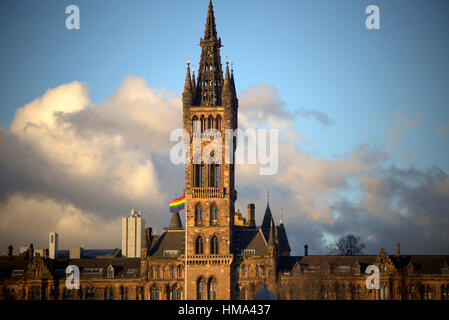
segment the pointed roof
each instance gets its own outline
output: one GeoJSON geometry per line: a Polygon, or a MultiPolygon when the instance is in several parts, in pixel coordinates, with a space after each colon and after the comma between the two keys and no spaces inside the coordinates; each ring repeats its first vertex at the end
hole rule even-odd
{"type": "Polygon", "coordinates": [[[204,40],[217,40],[217,35],[215,21],[213,7],[212,0],[210,0],[209,4],[207,17],[205,29],[204,34],[204,40]]]}
{"type": "Polygon", "coordinates": [[[190,64],[188,61],[187,66],[187,70],[184,89],[184,94],[192,94],[192,86],[190,74],[190,64]]]}
{"type": "Polygon", "coordinates": [[[273,223],[271,223],[269,234],[268,241],[268,246],[275,246],[275,242],[274,229],[273,223]]]}
{"type": "Polygon", "coordinates": [[[192,81],[191,79],[192,86],[192,90],[194,94],[196,87],[195,71],[194,65],[193,63],[192,74],[192,81]]]}
{"type": "Polygon", "coordinates": [[[183,229],[181,221],[179,214],[179,212],[174,212],[172,216],[172,217],[168,230],[183,230],[183,229]]]}
{"type": "Polygon", "coordinates": [[[291,251],[291,250],[285,228],[281,217],[280,225],[279,223],[278,229],[279,229],[278,233],[280,248],[281,251],[291,251]]]}
{"type": "Polygon", "coordinates": [[[231,63],[231,88],[233,96],[236,97],[236,95],[237,97],[236,92],[234,77],[234,73],[233,66],[231,63]]]}
{"type": "Polygon", "coordinates": [[[210,1],[204,34],[204,38],[201,39],[200,44],[202,50],[197,77],[198,77],[193,105],[197,106],[217,106],[221,105],[221,93],[224,81],[220,55],[221,39],[217,38],[217,34],[213,9],[212,3],[210,1]]]}
{"type": "Polygon", "coordinates": [[[267,205],[261,228],[265,238],[268,243],[269,232],[270,234],[271,225],[275,223],[274,222],[273,218],[269,204],[269,202],[267,199],[267,205]]]}
{"type": "Polygon", "coordinates": [[[230,77],[229,68],[228,62],[226,62],[226,69],[224,83],[222,91],[222,99],[223,101],[224,97],[228,97],[231,98],[232,94],[232,85],[230,77]]]}

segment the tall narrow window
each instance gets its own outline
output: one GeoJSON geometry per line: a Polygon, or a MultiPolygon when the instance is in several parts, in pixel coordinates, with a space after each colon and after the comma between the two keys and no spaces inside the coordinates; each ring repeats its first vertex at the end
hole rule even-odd
{"type": "Polygon", "coordinates": [[[208,118],[208,129],[213,129],[213,118],[211,114],[208,118]]]}
{"type": "Polygon", "coordinates": [[[150,290],[150,299],[153,300],[159,300],[159,290],[158,286],[154,285],[150,290]]]}
{"type": "Polygon", "coordinates": [[[208,287],[208,300],[215,300],[216,298],[216,280],[214,278],[210,278],[209,280],[208,287]]]}
{"type": "Polygon", "coordinates": [[[203,209],[200,203],[198,203],[195,208],[195,225],[197,225],[198,226],[203,224],[203,209]]]}
{"type": "Polygon", "coordinates": [[[215,127],[215,129],[220,130],[221,130],[221,118],[219,114],[216,118],[215,127]]]}
{"type": "Polygon", "coordinates": [[[201,177],[200,178],[200,187],[204,187],[205,185],[205,169],[204,164],[205,163],[201,162],[200,173],[201,177]]]}
{"type": "Polygon", "coordinates": [[[240,299],[242,300],[246,300],[246,292],[245,287],[242,287],[240,295],[241,296],[240,299]]]}
{"type": "Polygon", "coordinates": [[[201,129],[201,125],[200,121],[199,121],[197,116],[194,116],[192,119],[192,132],[195,133],[199,133],[201,129]]]}
{"type": "Polygon", "coordinates": [[[213,236],[211,239],[210,244],[211,248],[210,246],[210,253],[213,254],[218,254],[218,240],[217,236],[213,236]]]}
{"type": "Polygon", "coordinates": [[[201,236],[199,236],[196,238],[195,245],[195,254],[203,254],[204,250],[203,252],[203,240],[201,236]]]}
{"type": "Polygon", "coordinates": [[[216,186],[215,183],[216,179],[215,178],[215,164],[212,162],[209,166],[209,185],[210,187],[214,187],[216,186]]]}
{"type": "Polygon", "coordinates": [[[197,300],[204,300],[206,299],[205,290],[205,282],[203,278],[201,277],[197,282],[197,300]]]}
{"type": "Polygon", "coordinates": [[[160,279],[161,277],[161,270],[160,266],[157,266],[157,278],[160,279]]]}
{"type": "Polygon", "coordinates": [[[201,119],[201,133],[205,131],[206,129],[206,120],[204,116],[201,116],[200,121],[201,119]]]}
{"type": "Polygon", "coordinates": [[[182,278],[183,276],[183,271],[182,266],[178,266],[178,278],[182,278]]]}
{"type": "Polygon", "coordinates": [[[220,173],[219,166],[218,164],[214,164],[215,168],[214,172],[215,174],[215,178],[214,176],[215,181],[214,185],[215,187],[219,187],[220,185],[220,173]]]}
{"type": "Polygon", "coordinates": [[[246,265],[242,265],[242,277],[246,277],[246,265]]]}
{"type": "Polygon", "coordinates": [[[215,225],[218,221],[218,209],[215,203],[213,203],[210,208],[210,223],[211,225],[215,225]]]}

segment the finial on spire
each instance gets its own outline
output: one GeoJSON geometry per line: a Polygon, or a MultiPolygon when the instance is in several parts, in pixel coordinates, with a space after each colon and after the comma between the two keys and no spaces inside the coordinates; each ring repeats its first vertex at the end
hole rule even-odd
{"type": "Polygon", "coordinates": [[[229,61],[229,54],[226,54],[226,62],[228,65],[229,61]]]}
{"type": "Polygon", "coordinates": [[[190,65],[190,58],[191,57],[187,56],[187,64],[190,65]]]}
{"type": "Polygon", "coordinates": [[[283,224],[283,210],[281,207],[280,214],[281,217],[280,218],[280,224],[283,224]]]}
{"type": "Polygon", "coordinates": [[[193,63],[192,65],[192,70],[193,74],[195,72],[195,68],[193,63]]]}

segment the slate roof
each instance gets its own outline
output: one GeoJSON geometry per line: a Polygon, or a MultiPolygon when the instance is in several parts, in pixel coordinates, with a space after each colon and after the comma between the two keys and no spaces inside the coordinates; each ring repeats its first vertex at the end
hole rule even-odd
{"type": "Polygon", "coordinates": [[[262,233],[260,229],[235,229],[233,235],[234,243],[235,247],[234,249],[236,254],[241,254],[242,250],[249,249],[255,249],[255,255],[260,255],[260,256],[269,254],[267,247],[267,242],[266,242],[262,233]]]}
{"type": "MultiPolygon", "coordinates": [[[[374,255],[348,256],[314,255],[312,256],[282,256],[279,258],[278,269],[281,272],[290,272],[296,263],[297,262],[304,268],[311,266],[319,266],[323,267],[330,264],[334,269],[339,266],[348,266],[352,268],[358,263],[361,268],[361,272],[363,273],[367,266],[375,263],[378,256],[374,255]]],[[[398,271],[405,270],[411,261],[417,274],[441,274],[441,269],[445,263],[449,263],[449,256],[435,256],[417,255],[413,256],[409,255],[402,255],[398,257],[394,255],[387,256],[398,271]]]]}
{"type": "Polygon", "coordinates": [[[140,266],[141,258],[121,258],[87,259],[83,258],[81,259],[54,259],[51,268],[51,272],[57,277],[65,278],[65,274],[61,271],[66,269],[68,265],[75,265],[79,267],[81,279],[107,278],[107,270],[110,265],[114,268],[114,278],[140,278],[140,266]],[[102,269],[100,274],[93,272],[89,272],[85,269],[102,269]],[[59,274],[56,270],[60,271],[59,274]]]}
{"type": "MultiPolygon", "coordinates": [[[[114,249],[83,249],[82,253],[82,257],[85,258],[107,258],[120,257],[121,255],[121,249],[116,248],[114,249]]],[[[62,259],[69,258],[70,254],[70,250],[57,250],[56,255],[57,259],[62,259]]]]}
{"type": "Polygon", "coordinates": [[[178,255],[184,254],[185,244],[184,242],[185,234],[184,230],[171,230],[169,229],[162,234],[156,241],[153,241],[154,245],[150,249],[149,255],[156,257],[164,257],[164,250],[178,250],[178,255]]]}
{"type": "Polygon", "coordinates": [[[289,245],[288,239],[285,228],[283,223],[279,223],[281,224],[277,227],[278,229],[278,235],[279,243],[281,251],[291,251],[291,249],[289,245]]]}
{"type": "Polygon", "coordinates": [[[14,256],[10,257],[6,256],[0,256],[0,279],[4,280],[11,279],[12,274],[13,269],[14,270],[25,270],[27,266],[28,262],[28,260],[26,260],[24,256],[14,256]]]}

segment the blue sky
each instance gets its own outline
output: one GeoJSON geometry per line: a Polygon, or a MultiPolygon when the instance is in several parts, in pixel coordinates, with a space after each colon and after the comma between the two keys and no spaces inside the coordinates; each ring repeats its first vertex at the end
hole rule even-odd
{"type": "MultiPolygon", "coordinates": [[[[276,88],[268,104],[290,111],[295,132],[302,137],[297,153],[291,158],[313,174],[303,179],[311,185],[302,185],[300,167],[297,180],[290,180],[289,173],[263,180],[259,176],[249,182],[237,177],[240,207],[245,208],[247,201],[256,201],[258,218],[264,211],[266,190],[273,191],[273,208],[288,205],[291,212],[296,210],[316,224],[313,228],[301,219],[295,234],[290,234],[300,250],[305,240],[315,237],[317,247],[320,236],[331,238],[354,227],[367,239],[377,239],[370,248],[395,244],[397,234],[422,233],[426,250],[439,243],[442,251],[449,244],[447,209],[449,202],[449,40],[449,1],[401,0],[301,0],[262,1],[258,0],[214,0],[214,8],[218,34],[222,40],[222,61],[227,53],[234,65],[237,91],[258,94],[261,88],[276,88]],[[351,168],[361,144],[385,154],[386,161],[378,160],[384,171],[371,168],[370,174],[351,168]],[[331,225],[315,220],[314,210],[301,201],[299,195],[305,194],[317,203],[325,198],[337,224],[331,225]],[[409,204],[410,217],[397,226],[386,207],[374,208],[376,203],[391,203],[392,210],[401,215],[399,200],[409,204]],[[377,5],[380,9],[380,30],[367,30],[365,25],[367,5],[377,5]],[[434,219],[426,234],[422,229],[430,223],[426,219],[434,219]],[[313,172],[317,167],[325,171],[321,176],[313,172]],[[433,204],[433,217],[425,215],[433,204]],[[440,232],[442,240],[434,239],[435,232],[440,232]],[[418,187],[410,186],[409,180],[419,183],[418,187]],[[369,195],[364,203],[357,203],[365,195],[369,195]]],[[[69,217],[72,211],[60,204],[70,203],[85,214],[92,212],[103,217],[117,206],[112,216],[119,217],[136,203],[134,196],[117,197],[114,183],[123,177],[122,158],[114,159],[108,165],[119,172],[109,185],[108,175],[79,176],[68,181],[72,186],[50,184],[48,191],[41,185],[48,182],[48,177],[65,178],[67,173],[55,169],[60,163],[47,153],[48,141],[63,149],[65,140],[73,137],[72,132],[45,133],[21,137],[17,130],[9,130],[17,109],[44,95],[48,89],[71,83],[58,91],[69,97],[84,97],[84,90],[73,80],[88,84],[91,100],[100,106],[98,114],[109,121],[97,130],[107,136],[112,122],[120,130],[114,133],[136,141],[135,163],[130,161],[128,170],[146,166],[148,158],[156,170],[155,186],[160,185],[160,204],[154,205],[145,194],[143,207],[159,225],[167,222],[158,216],[166,207],[163,197],[181,184],[165,158],[158,159],[156,138],[151,133],[166,134],[163,130],[144,127],[148,142],[131,130],[135,124],[132,112],[146,116],[155,110],[158,114],[171,115],[175,99],[153,99],[154,89],[169,89],[179,96],[184,84],[187,56],[198,65],[200,53],[199,41],[203,34],[209,0],[180,1],[118,0],[63,1],[59,0],[23,1],[0,1],[0,147],[11,151],[0,156],[0,173],[19,181],[13,186],[0,184],[0,223],[7,220],[7,208],[35,207],[34,199],[46,192],[47,202],[40,203],[43,211],[56,208],[69,217]],[[81,30],[67,30],[65,8],[72,4],[80,6],[81,30]],[[116,101],[127,103],[130,125],[123,124],[115,105],[116,101]],[[145,108],[125,99],[132,89],[144,94],[145,108]],[[11,135],[34,143],[38,155],[27,153],[27,144],[14,148],[18,142],[11,135]],[[25,155],[30,157],[12,170],[7,166],[10,157],[25,155]],[[102,204],[88,191],[103,181],[102,204]],[[27,171],[35,162],[46,168],[39,177],[27,171]],[[161,111],[165,105],[172,107],[170,112],[161,111]],[[139,76],[146,80],[147,87],[141,85],[139,76]],[[123,95],[110,98],[118,89],[123,95]],[[14,198],[15,193],[25,198],[14,198]]],[[[70,98],[66,98],[67,109],[53,105],[44,111],[74,111],[63,120],[80,130],[91,130],[97,123],[96,112],[72,109],[70,98]]],[[[87,133],[74,139],[87,149],[86,154],[101,147],[87,133]]],[[[167,120],[167,128],[181,123],[181,113],[167,120]]],[[[21,116],[28,121],[36,114],[29,110],[21,116]]],[[[108,143],[115,144],[106,139],[103,156],[109,157],[108,143]]],[[[128,150],[118,148],[114,154],[127,155],[128,150]]],[[[141,192],[152,190],[153,185],[143,185],[141,192]]],[[[35,228],[24,218],[24,225],[35,228]]],[[[39,237],[49,230],[41,229],[39,237]]]]}
{"type": "MultiPolygon", "coordinates": [[[[438,129],[449,121],[449,50],[447,13],[449,8],[447,1],[358,1],[214,1],[218,32],[223,41],[222,56],[228,53],[235,66],[238,90],[263,82],[275,85],[290,111],[300,108],[318,110],[328,115],[335,123],[327,127],[311,119],[297,118],[296,128],[308,132],[303,146],[318,156],[330,158],[347,153],[358,143],[375,144],[382,148],[389,144],[385,133],[394,127],[394,113],[406,114],[412,121],[419,120],[419,124],[404,135],[392,157],[397,165],[424,168],[437,165],[449,172],[448,134],[440,134],[438,129]],[[366,30],[364,10],[370,3],[380,7],[381,30],[366,30]]],[[[139,75],[147,79],[149,87],[169,88],[179,92],[182,88],[187,55],[197,64],[200,52],[198,44],[203,32],[208,1],[46,1],[4,1],[0,4],[1,76],[0,124],[7,128],[16,109],[44,93],[47,89],[76,80],[89,84],[92,101],[99,102],[118,88],[127,74],[139,75]],[[65,7],[70,4],[78,5],[81,12],[81,30],[69,31],[65,28],[65,7]]]]}

